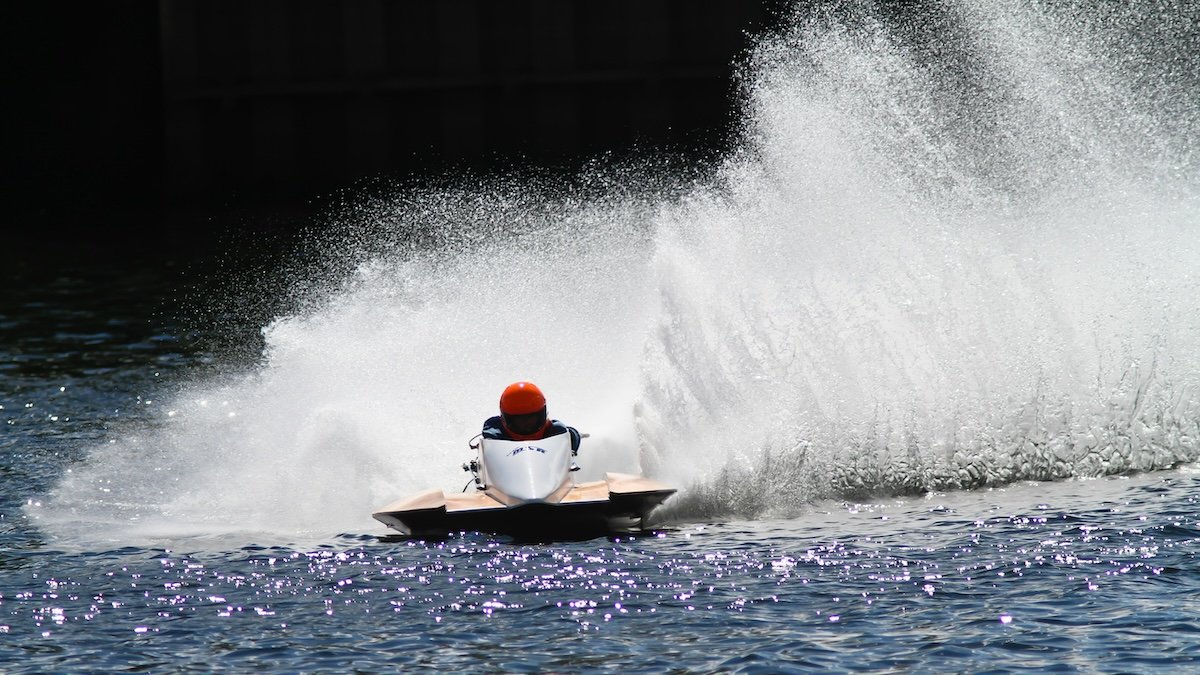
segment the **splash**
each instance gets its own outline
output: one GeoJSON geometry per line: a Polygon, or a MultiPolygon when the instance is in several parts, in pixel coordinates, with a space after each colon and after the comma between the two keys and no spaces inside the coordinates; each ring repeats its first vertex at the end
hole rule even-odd
{"type": "Polygon", "coordinates": [[[636,367],[652,302],[645,284],[652,247],[645,209],[656,208],[621,190],[592,198],[589,186],[552,198],[511,181],[498,181],[484,189],[402,196],[358,207],[350,224],[332,237],[338,256],[358,262],[344,279],[307,296],[300,309],[265,326],[262,362],[251,374],[189,386],[170,404],[160,425],[117,438],[67,474],[35,517],[43,526],[71,540],[86,537],[128,539],[245,533],[256,540],[383,530],[368,514],[394,499],[433,486],[459,491],[470,477],[459,468],[470,456],[467,443],[495,411],[500,391],[513,380],[532,379],[548,394],[550,413],[591,434],[582,479],[638,468],[629,404],[637,388],[636,367]]]}
{"type": "Polygon", "coordinates": [[[796,13],[788,29],[762,39],[745,69],[744,146],[698,182],[606,166],[585,173],[574,188],[556,180],[499,180],[467,189],[410,190],[357,204],[327,243],[337,271],[312,282],[305,306],[265,327],[262,365],[252,373],[186,387],[159,425],[116,438],[67,475],[35,516],[48,530],[118,539],[180,534],[376,531],[368,512],[398,496],[431,486],[458,489],[466,445],[508,381],[532,378],[550,395],[551,414],[592,434],[582,454],[587,479],[608,470],[647,472],[684,486],[675,517],[794,512],[815,501],[1163,469],[1200,458],[1200,192],[1197,185],[1196,11],[1181,2],[1105,7],[963,0],[896,17],[855,3],[796,13]]]}
{"type": "Polygon", "coordinates": [[[683,513],[790,513],[816,498],[853,498],[1169,468],[1199,456],[1200,317],[1195,84],[1177,77],[1181,56],[1137,64],[1137,45],[1120,41],[1122,23],[1139,23],[1144,41],[1172,31],[1195,38],[1196,12],[1158,15],[1141,6],[1119,16],[1083,5],[1061,10],[1026,2],[960,2],[942,16],[901,18],[829,11],[798,20],[791,29],[760,44],[748,78],[748,147],[728,162],[718,188],[693,195],[662,218],[656,262],[661,309],[650,345],[638,423],[650,467],[697,487],[675,505],[683,513]],[[929,18],[938,25],[933,35],[914,42],[912,22],[929,18]]]}

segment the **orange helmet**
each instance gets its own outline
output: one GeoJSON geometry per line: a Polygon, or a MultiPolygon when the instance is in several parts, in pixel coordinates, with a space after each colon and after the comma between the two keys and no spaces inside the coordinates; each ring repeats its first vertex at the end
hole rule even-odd
{"type": "Polygon", "coordinates": [[[545,397],[539,388],[531,382],[521,381],[509,385],[503,392],[499,401],[502,423],[509,435],[518,440],[527,440],[539,438],[549,424],[545,397]]]}
{"type": "Polygon", "coordinates": [[[509,385],[502,393],[499,404],[502,414],[512,415],[533,413],[547,406],[545,397],[539,388],[531,382],[521,381],[509,385]]]}

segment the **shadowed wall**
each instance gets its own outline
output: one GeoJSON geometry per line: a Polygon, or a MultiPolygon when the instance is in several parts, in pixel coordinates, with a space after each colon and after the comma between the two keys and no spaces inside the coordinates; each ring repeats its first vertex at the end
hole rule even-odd
{"type": "Polygon", "coordinates": [[[168,0],[161,5],[169,195],[193,199],[215,191],[248,190],[260,195],[311,193],[371,175],[436,169],[449,165],[483,166],[512,161],[556,162],[642,143],[697,147],[722,144],[732,120],[732,64],[747,45],[746,31],[759,26],[767,15],[760,4],[729,0],[701,2],[624,0],[600,2],[449,0],[434,2],[225,2],[168,0]]]}
{"type": "Polygon", "coordinates": [[[91,223],[137,223],[176,211],[238,208],[287,209],[365,178],[418,176],[460,167],[487,170],[530,164],[568,167],[600,154],[664,148],[710,155],[726,148],[736,115],[734,68],[754,34],[769,26],[778,12],[777,2],[733,0],[439,0],[417,1],[353,0],[115,0],[103,3],[45,2],[4,6],[5,55],[12,67],[9,148],[4,177],[12,213],[32,227],[52,225],[91,234],[91,223]]]}

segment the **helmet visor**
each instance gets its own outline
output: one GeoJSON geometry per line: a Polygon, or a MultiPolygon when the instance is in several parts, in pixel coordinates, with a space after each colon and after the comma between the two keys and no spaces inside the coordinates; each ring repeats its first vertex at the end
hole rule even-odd
{"type": "Polygon", "coordinates": [[[532,413],[520,414],[503,414],[503,419],[506,427],[513,433],[521,435],[531,435],[540,432],[545,426],[547,419],[547,411],[545,407],[532,413]]]}

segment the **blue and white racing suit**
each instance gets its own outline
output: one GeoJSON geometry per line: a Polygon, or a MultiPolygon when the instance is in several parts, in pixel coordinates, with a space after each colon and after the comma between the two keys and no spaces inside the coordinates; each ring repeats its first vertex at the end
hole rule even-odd
{"type": "MultiPolygon", "coordinates": [[[[574,428],[566,425],[557,420],[551,420],[545,431],[543,438],[569,433],[571,437],[572,453],[577,452],[581,442],[581,434],[574,428]]],[[[484,438],[503,440],[518,440],[509,436],[504,429],[501,416],[494,416],[484,421],[482,432],[484,438]]]]}

